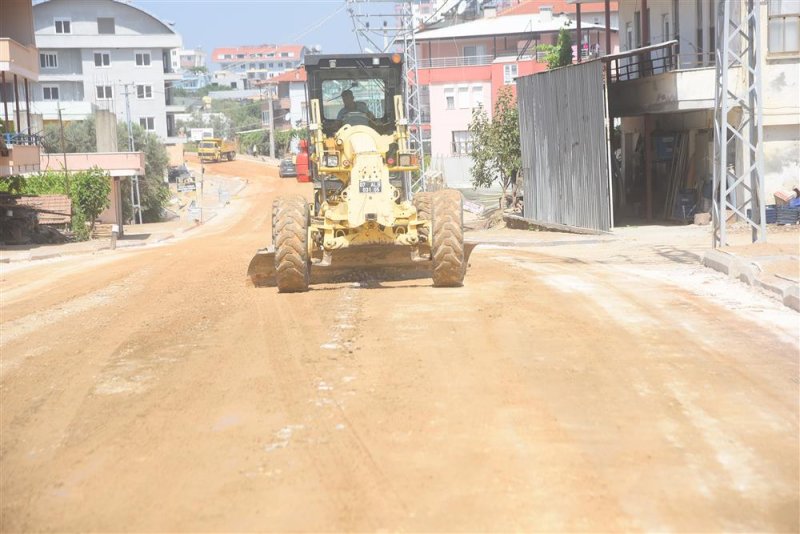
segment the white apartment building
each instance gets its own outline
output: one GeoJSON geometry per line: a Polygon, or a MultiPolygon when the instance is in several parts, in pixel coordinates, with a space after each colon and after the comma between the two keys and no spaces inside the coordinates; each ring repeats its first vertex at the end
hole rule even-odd
{"type": "Polygon", "coordinates": [[[171,68],[172,49],[181,49],[182,39],[169,25],[148,12],[120,0],[44,0],[33,5],[34,26],[39,54],[40,76],[32,91],[32,112],[42,115],[44,122],[59,120],[59,110],[63,120],[82,120],[90,116],[95,108],[112,111],[121,120],[127,120],[129,106],[131,120],[164,139],[174,135],[174,114],[182,112],[183,107],[171,105],[170,84],[181,77],[171,68]]]}
{"type": "Polygon", "coordinates": [[[173,49],[171,52],[171,63],[172,71],[180,73],[189,69],[202,67],[206,67],[206,54],[200,47],[193,49],[173,49]]]}
{"type": "Polygon", "coordinates": [[[219,84],[229,86],[234,89],[251,89],[255,87],[258,81],[266,80],[279,75],[284,72],[296,69],[303,64],[303,59],[309,49],[302,45],[281,45],[267,44],[265,45],[218,48],[212,52],[212,61],[220,65],[221,70],[214,72],[214,81],[219,84]]]}

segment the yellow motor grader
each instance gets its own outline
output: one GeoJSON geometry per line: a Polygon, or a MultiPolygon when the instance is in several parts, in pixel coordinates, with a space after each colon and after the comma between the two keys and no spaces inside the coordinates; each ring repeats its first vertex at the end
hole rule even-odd
{"type": "Polygon", "coordinates": [[[407,173],[419,172],[417,157],[408,147],[407,119],[404,108],[402,55],[396,54],[348,55],[311,55],[304,58],[308,78],[310,167],[314,190],[314,203],[299,195],[277,198],[272,207],[273,246],[259,250],[249,265],[248,274],[255,285],[277,286],[280,292],[305,292],[310,284],[352,281],[390,280],[432,277],[435,286],[462,286],[472,246],[463,241],[462,193],[455,190],[416,193],[411,201],[407,173]]]}

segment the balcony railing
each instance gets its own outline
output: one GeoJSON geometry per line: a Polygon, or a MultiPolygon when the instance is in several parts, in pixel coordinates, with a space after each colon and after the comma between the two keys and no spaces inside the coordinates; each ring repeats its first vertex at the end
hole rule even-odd
{"type": "Polygon", "coordinates": [[[474,56],[445,57],[422,59],[418,63],[418,68],[444,68],[451,67],[478,66],[490,64],[496,58],[492,55],[478,55],[474,56]]]}
{"type": "Polygon", "coordinates": [[[41,141],[40,135],[36,134],[16,133],[4,133],[3,136],[6,146],[23,145],[29,146],[32,145],[40,145],[41,141]]]}
{"type": "Polygon", "coordinates": [[[606,56],[600,59],[607,65],[607,74],[610,83],[635,79],[670,72],[679,68],[678,41],[673,40],[665,43],[639,48],[625,52],[606,56]]]}

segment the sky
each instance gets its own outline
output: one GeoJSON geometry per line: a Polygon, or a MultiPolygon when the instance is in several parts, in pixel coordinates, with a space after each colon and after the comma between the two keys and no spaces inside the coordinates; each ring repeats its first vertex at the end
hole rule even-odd
{"type": "Polygon", "coordinates": [[[295,43],[310,46],[321,45],[324,53],[337,53],[358,52],[359,48],[352,30],[352,24],[344,0],[134,0],[132,4],[142,8],[163,20],[174,23],[174,29],[182,36],[184,48],[202,47],[209,55],[206,62],[211,63],[210,54],[217,47],[272,43],[281,44],[295,43]]]}

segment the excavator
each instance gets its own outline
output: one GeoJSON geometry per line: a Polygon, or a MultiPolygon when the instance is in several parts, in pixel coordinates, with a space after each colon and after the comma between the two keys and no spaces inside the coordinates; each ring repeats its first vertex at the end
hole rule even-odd
{"type": "Polygon", "coordinates": [[[405,174],[419,172],[418,156],[409,148],[408,121],[404,105],[403,57],[399,54],[348,54],[344,55],[310,55],[305,58],[309,107],[309,167],[314,189],[313,202],[298,194],[277,198],[272,205],[272,245],[258,251],[249,264],[248,274],[254,285],[277,287],[279,292],[306,292],[311,284],[432,278],[434,287],[462,286],[473,245],[463,242],[463,199],[460,191],[449,189],[411,194],[405,174]]]}

